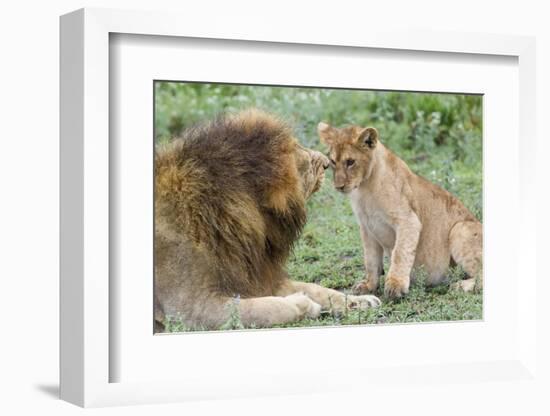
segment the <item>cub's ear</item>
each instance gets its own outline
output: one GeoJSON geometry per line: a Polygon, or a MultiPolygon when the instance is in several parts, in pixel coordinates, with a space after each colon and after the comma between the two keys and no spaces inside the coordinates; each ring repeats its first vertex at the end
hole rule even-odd
{"type": "Polygon", "coordinates": [[[334,128],[327,123],[323,122],[320,122],[317,127],[318,133],[322,143],[326,144],[330,146],[334,144],[334,128]]]}
{"type": "Polygon", "coordinates": [[[367,127],[361,131],[357,139],[357,143],[363,144],[364,145],[371,149],[375,148],[379,137],[378,132],[375,128],[371,127],[367,127]]]}

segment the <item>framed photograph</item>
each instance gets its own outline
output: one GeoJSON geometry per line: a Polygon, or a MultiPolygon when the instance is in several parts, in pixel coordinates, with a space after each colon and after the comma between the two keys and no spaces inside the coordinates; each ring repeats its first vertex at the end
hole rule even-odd
{"type": "Polygon", "coordinates": [[[473,320],[482,320],[482,94],[429,93],[231,84],[157,80],[154,84],[155,150],[155,333],[247,329],[354,325],[473,320]],[[395,236],[399,221],[410,212],[423,229],[404,232],[406,240],[420,234],[415,255],[406,266],[397,255],[401,250],[395,236]],[[401,266],[408,281],[393,279],[401,266]],[[297,169],[280,177],[288,163],[297,169]],[[321,120],[346,126],[338,129],[321,120]],[[297,146],[290,152],[281,149],[289,145],[297,146]],[[381,303],[376,295],[384,296],[388,301],[381,303]],[[403,191],[403,186],[411,187],[410,195],[403,191]],[[369,205],[367,216],[362,205],[369,205]]]}
{"type": "Polygon", "coordinates": [[[252,27],[236,35],[229,24],[207,27],[171,14],[85,9],[61,17],[61,398],[84,407],[285,394],[382,389],[397,378],[400,389],[459,380],[471,384],[503,381],[536,383],[536,280],[534,240],[534,191],[530,184],[536,158],[531,146],[520,145],[534,142],[534,40],[526,37],[439,33],[349,32],[327,39],[320,26],[307,33],[252,27]]]}

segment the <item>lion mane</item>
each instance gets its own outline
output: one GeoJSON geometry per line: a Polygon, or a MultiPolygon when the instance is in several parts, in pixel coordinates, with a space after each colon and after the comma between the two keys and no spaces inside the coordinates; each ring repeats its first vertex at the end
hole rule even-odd
{"type": "MultiPolygon", "coordinates": [[[[305,201],[294,159],[294,151],[297,144],[288,125],[274,116],[255,110],[248,110],[235,115],[218,116],[214,121],[193,127],[185,131],[181,137],[157,149],[155,164],[155,212],[156,228],[169,228],[173,234],[183,237],[193,254],[208,260],[208,272],[200,277],[209,289],[228,296],[255,296],[271,294],[285,276],[284,265],[306,221],[305,201]]],[[[157,262],[163,254],[157,252],[157,262]]]]}

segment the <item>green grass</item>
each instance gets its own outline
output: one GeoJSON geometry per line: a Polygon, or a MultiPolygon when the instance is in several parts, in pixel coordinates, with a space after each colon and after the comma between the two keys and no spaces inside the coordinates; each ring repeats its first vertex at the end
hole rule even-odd
{"type": "MultiPolygon", "coordinates": [[[[280,115],[293,125],[301,143],[309,147],[327,151],[319,142],[316,132],[316,124],[322,120],[338,126],[350,123],[374,126],[379,130],[382,142],[404,159],[414,171],[458,196],[477,217],[482,221],[482,97],[453,94],[433,94],[242,86],[207,84],[157,83],[155,129],[157,142],[167,141],[192,124],[210,118],[223,111],[236,111],[243,108],[257,107],[280,115]]],[[[348,292],[353,284],[364,277],[362,249],[358,226],[353,214],[347,197],[334,191],[332,185],[332,176],[329,172],[321,189],[308,203],[308,222],[288,264],[288,270],[292,278],[348,292]]],[[[382,307],[363,312],[349,311],[345,316],[334,316],[328,313],[315,320],[304,320],[286,327],[415,322],[482,319],[482,293],[467,294],[449,290],[449,284],[443,284],[435,288],[426,288],[421,277],[411,285],[410,293],[401,301],[391,301],[382,297],[382,307]]],[[[177,319],[171,318],[167,330],[177,332],[186,330],[177,319]]],[[[238,316],[233,316],[223,329],[240,329],[238,316]]],[[[451,281],[458,279],[461,271],[450,271],[451,281]]]]}

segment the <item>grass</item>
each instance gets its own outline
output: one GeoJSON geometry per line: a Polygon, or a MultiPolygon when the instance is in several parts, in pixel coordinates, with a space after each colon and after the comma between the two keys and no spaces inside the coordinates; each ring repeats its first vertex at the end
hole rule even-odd
{"type": "MultiPolygon", "coordinates": [[[[309,147],[325,151],[315,134],[317,122],[323,120],[337,126],[351,123],[374,126],[379,130],[382,142],[404,159],[415,172],[455,194],[479,219],[483,219],[482,198],[482,101],[480,96],[452,94],[434,94],[243,86],[208,84],[164,83],[156,83],[156,101],[155,128],[157,142],[168,141],[189,125],[210,118],[223,111],[236,111],[242,108],[257,107],[278,114],[293,124],[300,142],[309,147]]],[[[317,283],[323,286],[349,292],[352,285],[364,277],[362,247],[358,227],[347,197],[333,190],[330,172],[321,189],[308,203],[308,222],[288,264],[288,270],[293,279],[317,283]]],[[[380,324],[435,321],[473,320],[482,319],[482,293],[465,293],[449,290],[449,282],[434,288],[425,287],[421,272],[420,277],[411,285],[410,292],[402,301],[391,301],[382,297],[382,307],[362,312],[350,311],[341,317],[326,313],[316,320],[303,320],[285,327],[363,324],[380,324]]],[[[167,321],[167,331],[178,332],[187,330],[176,317],[167,321]]],[[[234,313],[222,329],[241,329],[238,314],[234,313]]],[[[460,278],[461,270],[449,270],[450,282],[460,278]]]]}

